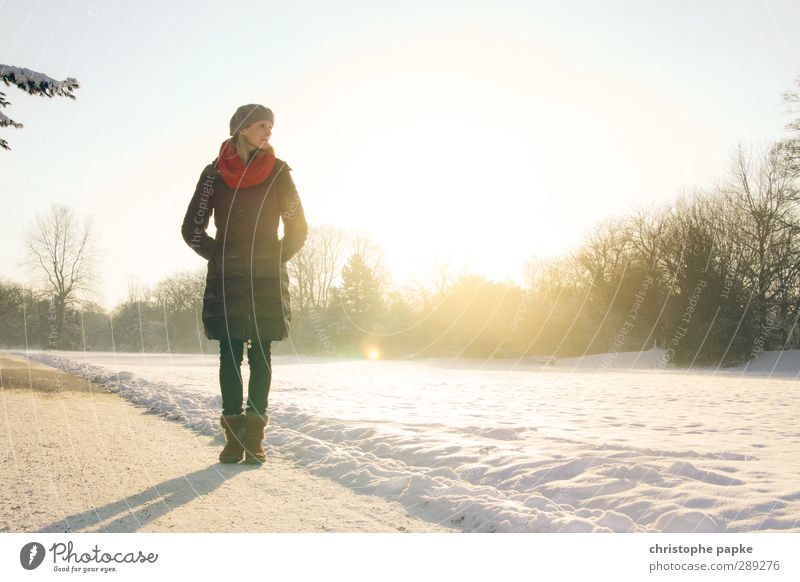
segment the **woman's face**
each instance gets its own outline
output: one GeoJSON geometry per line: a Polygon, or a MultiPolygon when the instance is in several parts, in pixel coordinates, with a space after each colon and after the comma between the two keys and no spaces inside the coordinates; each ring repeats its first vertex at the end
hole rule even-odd
{"type": "Polygon", "coordinates": [[[259,121],[241,130],[240,133],[245,137],[247,141],[253,148],[265,149],[269,146],[268,142],[271,135],[271,131],[273,124],[269,121],[259,121]]]}

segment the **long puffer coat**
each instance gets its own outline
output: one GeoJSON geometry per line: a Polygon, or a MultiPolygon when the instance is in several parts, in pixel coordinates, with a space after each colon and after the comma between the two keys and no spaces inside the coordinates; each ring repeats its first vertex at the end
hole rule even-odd
{"type": "Polygon", "coordinates": [[[202,316],[205,336],[210,339],[267,340],[279,341],[288,337],[291,312],[287,263],[304,245],[308,232],[304,211],[290,173],[291,169],[283,160],[276,159],[272,171],[264,182],[247,188],[232,188],[227,185],[217,169],[215,160],[204,169],[188,207],[182,225],[182,237],[191,248],[208,261],[202,316]],[[212,214],[217,231],[214,239],[206,231],[212,214]],[[278,238],[279,218],[284,223],[284,237],[278,238]]]}

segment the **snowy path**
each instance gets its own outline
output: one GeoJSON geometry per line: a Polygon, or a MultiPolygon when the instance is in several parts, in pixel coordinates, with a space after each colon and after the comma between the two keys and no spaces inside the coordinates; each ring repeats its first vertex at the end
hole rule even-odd
{"type": "MultiPolygon", "coordinates": [[[[796,381],[708,374],[684,374],[650,371],[608,371],[455,369],[409,362],[348,361],[274,356],[270,400],[271,424],[266,443],[273,452],[353,489],[395,500],[435,522],[474,531],[572,532],[577,531],[663,531],[667,532],[800,531],[800,400],[796,381]]],[[[217,357],[179,354],[30,353],[30,357],[109,385],[129,400],[174,417],[205,434],[215,434],[218,415],[217,357]]]]}

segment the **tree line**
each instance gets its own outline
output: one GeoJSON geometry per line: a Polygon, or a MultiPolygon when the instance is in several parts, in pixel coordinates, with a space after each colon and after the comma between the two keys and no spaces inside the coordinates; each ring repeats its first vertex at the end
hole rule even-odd
{"type": "MultiPolygon", "coordinates": [[[[333,226],[312,227],[305,247],[289,262],[293,313],[290,340],[274,344],[274,353],[295,352],[328,356],[436,357],[477,357],[576,356],[607,352],[611,360],[618,352],[663,348],[663,365],[732,365],[747,361],[765,350],[800,349],[800,190],[800,116],[788,123],[789,136],[754,153],[739,145],[731,160],[726,179],[709,190],[684,193],[670,203],[636,210],[595,224],[576,249],[556,258],[542,259],[532,256],[524,265],[525,283],[495,282],[445,263],[434,264],[423,282],[400,288],[392,286],[382,250],[365,236],[353,236],[333,226]]],[[[40,218],[26,239],[31,267],[43,273],[43,283],[34,291],[12,281],[0,281],[0,346],[68,349],[161,352],[216,352],[218,344],[204,338],[201,317],[205,270],[189,271],[167,277],[150,289],[131,282],[127,299],[109,313],[87,299],[86,290],[91,287],[91,228],[78,226],[69,208],[53,207],[47,218],[40,218]]],[[[796,89],[783,96],[790,108],[800,105],[800,77],[796,89]]]]}

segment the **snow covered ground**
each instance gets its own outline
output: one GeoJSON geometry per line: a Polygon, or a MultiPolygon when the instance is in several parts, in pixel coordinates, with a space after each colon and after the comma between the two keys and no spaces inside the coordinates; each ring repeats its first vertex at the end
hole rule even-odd
{"type": "MultiPolygon", "coordinates": [[[[746,370],[679,373],[658,369],[659,351],[561,361],[545,368],[535,360],[499,360],[352,361],[305,357],[273,356],[273,379],[269,402],[272,421],[267,433],[268,454],[275,453],[357,490],[386,497],[423,511],[431,521],[458,525],[466,531],[555,532],[687,532],[800,531],[800,397],[796,386],[798,355],[765,353],[746,370]]],[[[219,403],[216,355],[49,352],[29,352],[29,357],[108,385],[130,400],[166,414],[208,435],[218,431],[219,403]]]]}

